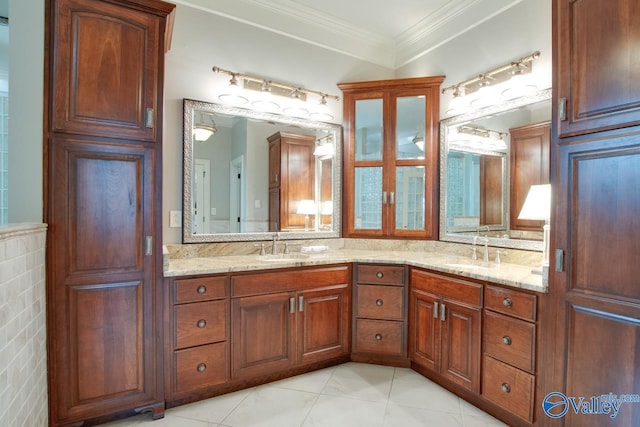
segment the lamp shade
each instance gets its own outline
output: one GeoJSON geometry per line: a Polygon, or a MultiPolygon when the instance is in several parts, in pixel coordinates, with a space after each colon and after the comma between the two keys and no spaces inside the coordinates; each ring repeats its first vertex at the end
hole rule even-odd
{"type": "Polygon", "coordinates": [[[322,209],[321,214],[324,215],[332,215],[333,213],[333,201],[329,200],[330,201],[323,201],[322,204],[322,209]]]}
{"type": "Polygon", "coordinates": [[[530,188],[520,213],[517,219],[532,220],[543,220],[547,221],[550,219],[551,203],[551,184],[543,184],[541,185],[532,185],[530,188]]]}
{"type": "Polygon", "coordinates": [[[308,215],[315,215],[316,213],[316,208],[314,200],[301,200],[298,205],[297,211],[296,212],[297,214],[308,215]]]}

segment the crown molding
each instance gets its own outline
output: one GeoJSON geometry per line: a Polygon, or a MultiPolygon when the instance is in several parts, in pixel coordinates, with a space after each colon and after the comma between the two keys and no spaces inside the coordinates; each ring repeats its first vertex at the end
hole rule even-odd
{"type": "Polygon", "coordinates": [[[396,69],[405,65],[518,3],[523,0],[452,0],[395,37],[385,37],[379,34],[354,25],[348,21],[292,0],[199,0],[172,0],[177,3],[230,19],[309,44],[392,69],[396,69]]]}

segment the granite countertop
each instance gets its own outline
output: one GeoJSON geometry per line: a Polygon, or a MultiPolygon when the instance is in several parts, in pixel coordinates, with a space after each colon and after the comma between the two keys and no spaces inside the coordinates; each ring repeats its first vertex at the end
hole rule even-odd
{"type": "Polygon", "coordinates": [[[259,270],[356,262],[398,264],[420,267],[461,276],[538,292],[547,292],[547,286],[543,284],[541,275],[531,274],[532,267],[517,264],[474,261],[467,257],[429,252],[385,251],[342,249],[319,253],[303,254],[295,253],[291,256],[301,258],[269,260],[273,256],[239,255],[208,257],[192,257],[176,259],[165,259],[164,277],[174,277],[209,274],[241,272],[259,270]]]}

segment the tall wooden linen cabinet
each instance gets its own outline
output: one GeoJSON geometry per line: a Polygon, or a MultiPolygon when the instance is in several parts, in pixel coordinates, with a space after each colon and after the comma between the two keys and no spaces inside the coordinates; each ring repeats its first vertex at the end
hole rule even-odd
{"type": "Polygon", "coordinates": [[[154,0],[52,0],[47,2],[45,80],[45,218],[50,227],[47,242],[47,316],[50,425],[80,425],[86,422],[94,423],[129,414],[150,411],[156,419],[164,414],[160,326],[162,319],[162,236],[161,206],[162,124],[164,54],[169,45],[175,5],[154,0]]]}
{"type": "Polygon", "coordinates": [[[640,426],[640,403],[622,403],[617,414],[585,414],[581,405],[578,412],[557,393],[546,398],[548,393],[556,392],[587,401],[611,393],[619,396],[640,394],[640,263],[640,133],[640,57],[640,9],[636,0],[553,0],[554,108],[552,127],[551,178],[555,208],[551,220],[551,263],[549,295],[554,311],[547,317],[545,344],[548,350],[541,355],[547,384],[537,400],[551,413],[540,416],[541,424],[572,426],[640,426]]]}

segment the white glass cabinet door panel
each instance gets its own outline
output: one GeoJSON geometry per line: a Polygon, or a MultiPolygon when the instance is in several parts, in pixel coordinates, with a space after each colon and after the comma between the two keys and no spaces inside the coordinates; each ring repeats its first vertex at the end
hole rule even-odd
{"type": "Polygon", "coordinates": [[[396,159],[416,159],[425,157],[424,149],[425,139],[425,122],[426,100],[425,96],[409,96],[396,98],[396,132],[395,136],[396,144],[396,159]]]}
{"type": "Polygon", "coordinates": [[[396,190],[394,199],[396,216],[395,215],[396,230],[423,230],[425,227],[425,168],[421,166],[396,167],[396,190]]]}
{"type": "Polygon", "coordinates": [[[355,103],[355,161],[368,160],[381,160],[383,151],[383,99],[369,99],[357,100],[355,103]]]}
{"type": "Polygon", "coordinates": [[[357,167],[355,170],[355,191],[354,198],[355,202],[354,225],[355,229],[382,229],[382,167],[357,167]]]}

